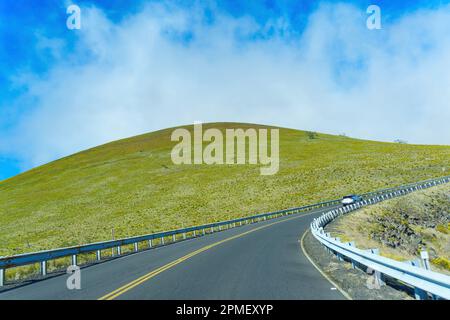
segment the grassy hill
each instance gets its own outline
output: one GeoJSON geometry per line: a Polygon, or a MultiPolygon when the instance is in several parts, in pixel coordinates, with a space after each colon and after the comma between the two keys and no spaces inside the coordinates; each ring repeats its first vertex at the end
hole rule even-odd
{"type": "MultiPolygon", "coordinates": [[[[6,255],[110,239],[112,227],[117,238],[198,224],[301,205],[334,198],[350,193],[359,193],[448,174],[450,154],[450,146],[426,146],[386,143],[353,139],[341,136],[319,134],[313,139],[304,131],[280,129],[280,168],[278,174],[271,176],[261,176],[258,165],[173,165],[169,153],[176,143],[169,140],[173,129],[167,129],[109,143],[72,155],[34,169],[7,180],[0,182],[0,255],[6,255]]],[[[217,123],[204,125],[204,129],[209,127],[224,128],[258,128],[263,126],[245,124],[217,123]]]]}

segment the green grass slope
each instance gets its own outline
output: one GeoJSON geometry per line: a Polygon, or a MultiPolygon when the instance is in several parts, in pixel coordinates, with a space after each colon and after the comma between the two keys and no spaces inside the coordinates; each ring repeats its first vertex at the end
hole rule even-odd
{"type": "MultiPolygon", "coordinates": [[[[272,176],[261,176],[258,165],[173,165],[170,156],[171,149],[176,143],[170,141],[171,128],[109,143],[73,155],[34,169],[0,183],[0,255],[7,255],[58,247],[74,245],[110,239],[113,227],[117,238],[194,225],[267,211],[302,205],[338,197],[350,193],[359,193],[448,174],[450,146],[426,146],[373,142],[323,134],[311,140],[306,132],[288,129],[280,129],[280,168],[278,173],[272,176]]],[[[204,130],[210,127],[233,128],[264,127],[250,124],[217,123],[204,125],[204,130]]]]}

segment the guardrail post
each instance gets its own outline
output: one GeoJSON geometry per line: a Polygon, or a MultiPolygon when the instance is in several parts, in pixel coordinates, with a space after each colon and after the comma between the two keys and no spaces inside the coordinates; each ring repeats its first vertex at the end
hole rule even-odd
{"type": "Polygon", "coordinates": [[[117,249],[117,255],[119,255],[120,257],[121,253],[121,246],[118,246],[117,249]]]}
{"type": "MultiPolygon", "coordinates": [[[[424,251],[421,251],[421,256],[422,262],[424,269],[429,270],[431,270],[431,268],[429,260],[429,255],[427,251],[426,250],[422,250],[424,251]]],[[[415,288],[415,293],[416,299],[418,298],[421,300],[428,299],[428,295],[427,292],[417,288],[415,288]]],[[[438,298],[434,295],[432,295],[433,300],[435,300],[438,298]]]]}
{"type": "Polygon", "coordinates": [[[161,237],[161,244],[164,245],[165,244],[164,241],[164,237],[161,237]]]}
{"type": "Polygon", "coordinates": [[[134,244],[134,251],[137,252],[138,252],[138,244],[136,241],[134,244]]]}
{"type": "Polygon", "coordinates": [[[41,276],[46,276],[47,274],[47,261],[41,261],[40,266],[40,272],[41,276]]]}
{"type": "MultiPolygon", "coordinates": [[[[344,261],[342,254],[341,254],[336,251],[332,250],[331,252],[336,256],[339,261],[344,261]]],[[[334,238],[335,241],[340,242],[340,238],[338,237],[334,238]]]]}
{"type": "Polygon", "coordinates": [[[101,259],[101,250],[97,250],[96,254],[96,258],[99,262],[101,259]]]}
{"type": "Polygon", "coordinates": [[[149,248],[152,248],[152,239],[150,239],[149,238],[148,243],[149,248]]]}
{"type": "MultiPolygon", "coordinates": [[[[357,264],[352,258],[351,260],[351,264],[353,269],[356,269],[357,268],[357,264]]],[[[352,242],[348,242],[348,245],[352,247],[356,247],[356,245],[354,241],[350,241],[352,242]]]]}
{"type": "MultiPolygon", "coordinates": [[[[183,239],[186,239],[186,234],[187,233],[183,232],[183,239]]],[[[195,229],[194,231],[194,237],[195,235],[195,229]]]]}
{"type": "Polygon", "coordinates": [[[430,267],[429,259],[429,255],[428,252],[424,250],[425,251],[421,251],[421,256],[422,262],[424,269],[428,270],[432,269],[430,267]]]}
{"type": "MultiPolygon", "coordinates": [[[[378,285],[381,286],[385,285],[385,279],[384,275],[380,272],[376,270],[375,269],[374,274],[375,280],[378,285]]],[[[380,254],[379,249],[380,248],[372,248],[374,249],[369,249],[368,251],[373,254],[378,255],[380,254]]]]}
{"type": "Polygon", "coordinates": [[[203,227],[202,231],[204,237],[205,234],[205,229],[203,227]]]}
{"type": "Polygon", "coordinates": [[[173,242],[176,242],[176,236],[174,233],[172,237],[173,242]]]}
{"type": "Polygon", "coordinates": [[[77,265],[77,255],[72,255],[71,262],[72,260],[72,265],[75,266],[77,265]]]}
{"type": "Polygon", "coordinates": [[[212,226],[210,231],[211,231],[212,234],[214,231],[214,230],[212,226]]]}
{"type": "Polygon", "coordinates": [[[383,274],[379,271],[375,270],[374,275],[376,283],[381,287],[381,286],[385,285],[385,279],[383,274]]]}
{"type": "Polygon", "coordinates": [[[0,287],[4,286],[5,278],[5,269],[0,269],[0,287]]]}

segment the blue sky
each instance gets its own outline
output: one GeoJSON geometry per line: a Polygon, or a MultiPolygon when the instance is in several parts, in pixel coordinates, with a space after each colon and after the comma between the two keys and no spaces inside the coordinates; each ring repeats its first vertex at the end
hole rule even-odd
{"type": "Polygon", "coordinates": [[[305,1],[279,0],[253,1],[233,0],[211,1],[106,1],[8,0],[0,3],[0,180],[58,158],[111,140],[196,120],[261,122],[333,133],[345,132],[356,137],[388,141],[400,138],[416,143],[450,144],[449,132],[444,129],[427,130],[432,122],[448,123],[448,107],[438,89],[450,82],[442,70],[449,66],[446,51],[449,47],[450,23],[448,1],[305,1]],[[340,118],[355,112],[376,118],[380,113],[389,112],[389,120],[377,127],[369,120],[355,125],[343,124],[340,118]],[[366,9],[369,4],[379,5],[382,11],[382,29],[372,32],[365,29],[366,9]],[[66,29],[66,8],[73,2],[82,8],[82,30],[66,29]],[[325,114],[330,116],[324,121],[314,120],[325,114]]]}

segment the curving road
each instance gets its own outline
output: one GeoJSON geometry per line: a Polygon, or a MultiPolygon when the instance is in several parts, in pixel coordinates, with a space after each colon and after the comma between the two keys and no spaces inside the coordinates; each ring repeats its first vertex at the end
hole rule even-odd
{"type": "Polygon", "coordinates": [[[346,299],[343,295],[332,286],[309,261],[300,248],[299,239],[308,228],[311,220],[327,209],[322,209],[243,226],[137,253],[87,267],[81,270],[81,290],[68,290],[66,286],[67,275],[62,275],[36,282],[0,293],[0,299],[194,299],[346,299]]]}

